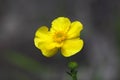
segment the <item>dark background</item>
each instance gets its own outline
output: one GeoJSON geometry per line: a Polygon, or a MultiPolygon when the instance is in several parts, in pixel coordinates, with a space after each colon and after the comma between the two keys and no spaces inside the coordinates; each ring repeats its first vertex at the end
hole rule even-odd
{"type": "Polygon", "coordinates": [[[67,69],[67,59],[60,55],[60,53],[59,53],[51,58],[47,58],[41,55],[41,52],[36,48],[35,47],[33,41],[35,32],[41,25],[51,26],[51,21],[57,17],[62,16],[69,17],[72,21],[77,20],[81,21],[83,23],[84,27],[84,28],[81,34],[81,38],[84,40],[85,44],[83,49],[79,53],[72,57],[71,56],[72,60],[76,61],[79,63],[78,74],[78,80],[120,80],[120,40],[120,4],[119,6],[120,0],[0,0],[0,80],[71,80],[70,75],[69,77],[66,73],[67,69]]]}

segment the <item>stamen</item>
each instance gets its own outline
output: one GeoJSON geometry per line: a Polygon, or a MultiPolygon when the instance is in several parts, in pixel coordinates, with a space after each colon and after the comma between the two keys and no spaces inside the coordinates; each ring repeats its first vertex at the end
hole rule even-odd
{"type": "Polygon", "coordinates": [[[62,42],[66,39],[66,34],[64,32],[60,31],[61,32],[56,32],[53,37],[55,42],[61,43],[62,42]]]}

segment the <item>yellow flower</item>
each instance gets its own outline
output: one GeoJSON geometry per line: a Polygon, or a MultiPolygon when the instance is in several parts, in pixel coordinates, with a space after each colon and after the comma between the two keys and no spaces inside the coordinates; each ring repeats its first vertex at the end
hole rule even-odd
{"type": "Polygon", "coordinates": [[[52,25],[49,31],[48,27],[44,26],[42,26],[37,30],[35,34],[34,43],[37,48],[41,50],[42,54],[47,57],[50,57],[56,54],[58,50],[59,49],[60,49],[63,56],[65,57],[69,57],[75,54],[81,50],[83,46],[83,41],[84,40],[80,39],[80,32],[83,28],[82,24],[78,21],[71,22],[68,18],[64,17],[60,17],[56,18],[56,19],[52,21],[52,25]]]}

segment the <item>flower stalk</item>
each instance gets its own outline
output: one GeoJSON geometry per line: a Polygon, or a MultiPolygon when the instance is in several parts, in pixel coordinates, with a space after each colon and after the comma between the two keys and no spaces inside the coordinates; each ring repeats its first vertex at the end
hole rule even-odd
{"type": "Polygon", "coordinates": [[[77,62],[72,61],[68,63],[68,67],[70,70],[70,71],[66,73],[71,76],[72,80],[77,80],[77,70],[78,66],[77,62]]]}

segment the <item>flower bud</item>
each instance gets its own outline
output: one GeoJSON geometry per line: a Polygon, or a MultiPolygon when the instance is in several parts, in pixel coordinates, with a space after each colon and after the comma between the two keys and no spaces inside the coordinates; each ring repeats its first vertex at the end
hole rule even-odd
{"type": "Polygon", "coordinates": [[[73,62],[70,62],[68,63],[68,67],[72,70],[77,68],[78,66],[77,62],[71,61],[73,62]]]}

